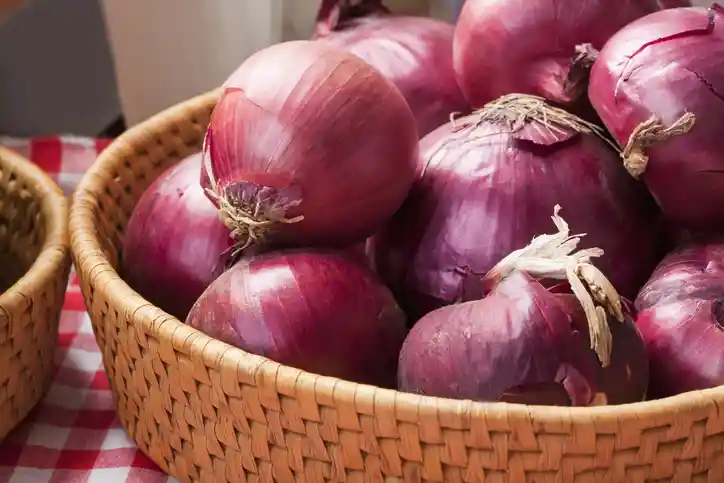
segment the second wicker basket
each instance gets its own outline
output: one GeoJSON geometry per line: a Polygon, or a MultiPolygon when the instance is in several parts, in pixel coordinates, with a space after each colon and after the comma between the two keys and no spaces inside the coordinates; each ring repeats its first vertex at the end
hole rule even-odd
{"type": "Polygon", "coordinates": [[[58,186],[34,164],[9,150],[0,148],[0,440],[23,419],[44,395],[51,380],[58,333],[59,318],[63,303],[70,265],[68,234],[68,204],[58,186]]]}

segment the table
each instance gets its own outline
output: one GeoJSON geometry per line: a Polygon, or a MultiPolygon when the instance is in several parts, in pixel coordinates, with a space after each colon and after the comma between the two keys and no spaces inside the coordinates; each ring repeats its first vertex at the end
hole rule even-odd
{"type": "MultiPolygon", "coordinates": [[[[0,483],[175,483],[175,479],[167,476],[150,460],[140,452],[121,426],[117,418],[109,385],[102,363],[101,354],[94,337],[74,271],[70,278],[60,323],[58,349],[56,353],[54,380],[47,394],[25,421],[0,443],[0,483]]],[[[10,148],[33,160],[56,180],[66,194],[70,195],[85,171],[94,161],[99,151],[110,143],[106,140],[93,140],[68,136],[27,140],[0,138],[0,145],[10,148]]]]}

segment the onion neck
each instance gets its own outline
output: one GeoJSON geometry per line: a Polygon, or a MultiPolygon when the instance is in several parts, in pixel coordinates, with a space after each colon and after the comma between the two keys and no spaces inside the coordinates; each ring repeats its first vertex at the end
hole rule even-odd
{"type": "Polygon", "coordinates": [[[575,49],[575,54],[570,62],[566,79],[564,86],[564,92],[573,100],[577,100],[585,94],[588,84],[591,69],[593,65],[599,58],[600,52],[594,48],[591,43],[577,45],[575,49]]]}
{"type": "Polygon", "coordinates": [[[326,36],[333,32],[343,30],[349,26],[353,21],[370,16],[384,14],[389,14],[392,12],[383,4],[382,0],[323,0],[317,14],[316,27],[314,38],[321,38],[326,36]]]}
{"type": "Polygon", "coordinates": [[[515,271],[522,271],[536,278],[562,280],[567,281],[586,314],[589,327],[591,347],[596,353],[603,367],[609,366],[612,345],[611,332],[608,323],[608,314],[612,315],[621,323],[624,319],[621,300],[616,290],[604,275],[592,264],[591,259],[603,255],[603,250],[596,248],[575,251],[583,235],[571,235],[568,225],[559,214],[560,206],[556,205],[552,219],[558,231],[557,233],[540,235],[534,238],[528,246],[514,251],[503,259],[484,276],[483,285],[486,290],[491,289],[503,279],[515,271]]]}
{"type": "Polygon", "coordinates": [[[647,154],[647,150],[654,145],[680,135],[688,133],[694,126],[696,118],[694,114],[686,111],[682,116],[669,126],[664,125],[655,115],[638,125],[632,132],[626,145],[621,154],[624,162],[624,166],[631,176],[637,179],[645,172],[647,167],[649,158],[647,154]]]}
{"type": "Polygon", "coordinates": [[[288,216],[288,211],[298,207],[302,201],[301,193],[294,184],[281,189],[249,181],[239,180],[223,184],[216,178],[211,161],[210,148],[212,133],[210,127],[205,136],[202,154],[202,166],[203,174],[208,181],[208,186],[204,191],[218,209],[220,219],[229,230],[235,242],[230,255],[232,262],[237,260],[242,253],[247,253],[247,249],[265,244],[270,234],[277,225],[296,223],[305,219],[302,215],[292,217],[288,216]]]}
{"type": "Polygon", "coordinates": [[[618,147],[607,138],[604,129],[563,109],[552,106],[542,97],[526,94],[513,93],[503,96],[485,105],[481,110],[477,111],[478,123],[487,122],[505,126],[511,133],[515,133],[534,123],[556,136],[566,133],[592,134],[605,142],[619,153],[618,147]]]}

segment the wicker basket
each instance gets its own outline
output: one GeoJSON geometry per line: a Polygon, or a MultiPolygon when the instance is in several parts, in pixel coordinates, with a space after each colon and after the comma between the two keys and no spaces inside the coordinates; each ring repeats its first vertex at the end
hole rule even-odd
{"type": "Polygon", "coordinates": [[[205,336],[145,301],[118,277],[117,268],[124,229],[135,204],[146,187],[178,159],[198,150],[218,93],[208,93],[173,108],[132,129],[112,144],[82,181],[73,204],[70,223],[73,254],[122,423],[141,448],[167,472],[185,482],[328,481],[530,482],[724,481],[724,388],[688,394],[664,400],[623,406],[573,409],[478,403],[419,397],[309,374],[238,350],[205,336]]]}
{"type": "Polygon", "coordinates": [[[61,191],[53,181],[31,162],[8,150],[0,148],[0,440],[24,418],[40,399],[46,390],[52,377],[60,313],[63,304],[70,266],[68,234],[68,204],[61,191]]]}

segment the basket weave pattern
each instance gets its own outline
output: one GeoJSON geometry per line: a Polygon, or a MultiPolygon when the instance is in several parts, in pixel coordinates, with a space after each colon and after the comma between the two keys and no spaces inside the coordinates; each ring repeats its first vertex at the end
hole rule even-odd
{"type": "Polygon", "coordinates": [[[107,149],[79,186],[71,216],[71,243],[84,294],[123,424],[141,448],[167,472],[185,482],[330,481],[531,482],[724,481],[724,401],[724,389],[696,392],[669,399],[626,406],[591,408],[549,408],[435,399],[383,390],[310,374],[246,353],[205,336],[145,301],[120,279],[117,270],[125,226],[137,200],[152,181],[175,161],[200,149],[204,131],[218,93],[209,93],[181,104],[130,130],[107,149]]]}
{"type": "Polygon", "coordinates": [[[36,166],[11,151],[0,148],[0,440],[19,423],[37,403],[49,385],[52,375],[59,320],[70,268],[70,258],[68,236],[68,204],[60,189],[36,166]]]}

